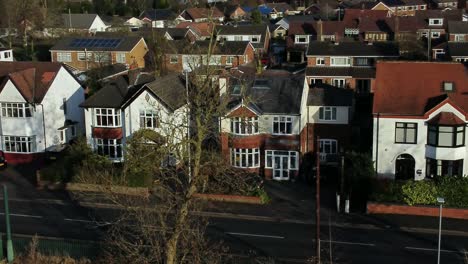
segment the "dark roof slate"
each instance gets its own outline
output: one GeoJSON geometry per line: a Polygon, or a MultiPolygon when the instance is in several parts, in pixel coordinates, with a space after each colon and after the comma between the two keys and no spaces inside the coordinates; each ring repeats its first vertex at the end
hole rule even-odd
{"type": "Polygon", "coordinates": [[[307,103],[308,106],[353,106],[353,91],[351,90],[336,87],[329,85],[325,85],[328,87],[321,87],[324,85],[317,85],[317,86],[310,88],[308,92],[307,103]]]}
{"type": "Polygon", "coordinates": [[[185,79],[179,74],[175,73],[160,77],[156,78],[156,80],[150,82],[145,85],[172,111],[174,111],[186,104],[186,94],[185,79]]]}
{"type": "Polygon", "coordinates": [[[464,56],[468,56],[468,42],[448,42],[447,45],[448,55],[453,57],[464,56]]]}
{"type": "Polygon", "coordinates": [[[375,78],[376,71],[374,67],[330,67],[317,66],[311,67],[306,68],[306,76],[351,76],[355,78],[375,78]]]}
{"type": "Polygon", "coordinates": [[[64,28],[72,28],[85,29],[89,29],[94,21],[98,15],[96,14],[63,14],[61,15],[63,24],[62,24],[64,28]]]}
{"type": "Polygon", "coordinates": [[[468,22],[466,21],[448,21],[448,30],[450,34],[468,34],[468,22]]]}
{"type": "Polygon", "coordinates": [[[334,43],[315,41],[310,43],[309,44],[307,54],[309,56],[373,56],[388,56],[395,57],[399,56],[399,52],[398,47],[395,43],[390,42],[374,43],[370,45],[365,43],[359,42],[346,42],[334,43]]]}
{"type": "Polygon", "coordinates": [[[140,19],[147,18],[153,21],[162,20],[171,20],[175,19],[177,15],[171,10],[169,9],[150,9],[152,10],[147,10],[143,12],[140,16],[140,19]]]}

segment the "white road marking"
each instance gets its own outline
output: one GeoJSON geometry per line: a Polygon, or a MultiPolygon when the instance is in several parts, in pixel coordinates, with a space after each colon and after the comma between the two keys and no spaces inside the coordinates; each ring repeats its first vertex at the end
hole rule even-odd
{"type": "Polygon", "coordinates": [[[244,233],[228,232],[225,233],[227,234],[241,236],[246,236],[257,237],[270,238],[279,239],[283,239],[286,238],[282,236],[266,235],[254,234],[244,233]]]}
{"type": "MultiPolygon", "coordinates": [[[[44,218],[41,216],[34,215],[20,214],[11,213],[8,215],[18,217],[35,218],[44,218]]],[[[0,215],[5,215],[5,213],[0,213],[0,215]]]]}
{"type": "MultiPolygon", "coordinates": [[[[354,245],[364,246],[368,246],[372,247],[376,245],[372,243],[366,243],[352,242],[340,241],[336,241],[332,240],[331,243],[337,244],[354,245]]],[[[321,242],[330,243],[330,240],[320,240],[321,242]]]]}
{"type": "MultiPolygon", "coordinates": [[[[427,248],[411,247],[407,247],[409,246],[405,247],[405,249],[415,250],[426,251],[435,251],[437,252],[438,250],[437,249],[427,248]]],[[[463,254],[466,252],[461,251],[447,250],[442,249],[440,250],[441,252],[454,253],[458,253],[463,254]]]]}
{"type": "Polygon", "coordinates": [[[66,218],[63,220],[67,221],[80,222],[91,223],[95,223],[95,221],[86,220],[80,219],[74,219],[66,218]]]}

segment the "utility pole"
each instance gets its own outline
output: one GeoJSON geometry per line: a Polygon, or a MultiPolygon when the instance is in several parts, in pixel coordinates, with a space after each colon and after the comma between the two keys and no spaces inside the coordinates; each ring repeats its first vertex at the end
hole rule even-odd
{"type": "Polygon", "coordinates": [[[320,138],[321,137],[317,136],[316,159],[316,253],[317,263],[320,264],[320,138]]]}
{"type": "Polygon", "coordinates": [[[5,217],[6,225],[7,245],[7,259],[8,263],[12,263],[14,259],[13,245],[12,243],[11,234],[10,221],[9,214],[8,199],[7,186],[3,184],[4,195],[5,217]]]}

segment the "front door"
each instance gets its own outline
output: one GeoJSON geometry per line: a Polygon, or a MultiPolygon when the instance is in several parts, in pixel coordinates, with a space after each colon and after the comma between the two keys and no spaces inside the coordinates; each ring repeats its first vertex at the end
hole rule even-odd
{"type": "Polygon", "coordinates": [[[278,180],[289,180],[289,173],[288,156],[274,156],[273,173],[273,179],[278,180]]]}

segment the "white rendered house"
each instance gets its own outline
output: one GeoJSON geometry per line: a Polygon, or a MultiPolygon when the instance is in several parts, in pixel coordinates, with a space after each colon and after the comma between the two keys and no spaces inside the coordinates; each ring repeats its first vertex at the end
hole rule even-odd
{"type": "Polygon", "coordinates": [[[110,82],[95,94],[89,98],[81,105],[85,110],[86,136],[88,144],[99,154],[106,156],[114,162],[120,162],[124,160],[126,141],[135,132],[141,129],[152,129],[174,144],[181,142],[187,135],[186,123],[187,117],[185,82],[177,73],[159,78],[154,81],[144,84],[129,85],[121,76],[110,82]]]}
{"type": "Polygon", "coordinates": [[[468,176],[468,150],[466,145],[468,117],[468,76],[464,64],[454,63],[410,62],[378,62],[377,67],[376,87],[374,101],[373,158],[377,176],[398,179],[411,179],[420,180],[437,176],[468,176]]]}
{"type": "Polygon", "coordinates": [[[0,88],[0,105],[1,109],[0,124],[0,149],[4,152],[9,163],[16,163],[31,162],[41,158],[46,151],[60,151],[71,140],[84,132],[84,118],[83,111],[79,106],[84,100],[84,90],[82,86],[75,78],[62,64],[47,62],[0,62],[0,74],[3,78],[0,88]]]}

